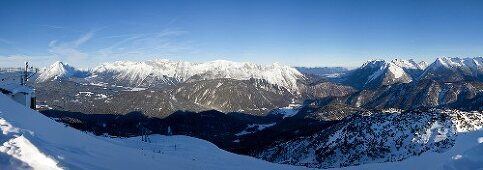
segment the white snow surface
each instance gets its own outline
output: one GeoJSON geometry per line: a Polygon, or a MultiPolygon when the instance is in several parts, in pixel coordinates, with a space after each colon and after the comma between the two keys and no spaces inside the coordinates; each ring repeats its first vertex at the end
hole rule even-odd
{"type": "Polygon", "coordinates": [[[246,128],[242,131],[234,135],[238,136],[241,136],[254,133],[258,131],[261,131],[265,129],[273,126],[277,124],[275,123],[271,123],[267,124],[249,124],[247,128],[246,128]],[[256,126],[256,130],[254,131],[247,131],[250,129],[255,128],[256,126]]]}
{"type": "Polygon", "coordinates": [[[302,105],[300,104],[289,104],[289,106],[278,108],[275,109],[270,112],[272,114],[279,115],[283,115],[283,118],[291,117],[297,114],[298,112],[302,107],[302,105]]]}
{"type": "Polygon", "coordinates": [[[399,162],[392,162],[368,164],[342,168],[338,168],[336,169],[349,170],[378,170],[382,169],[403,170],[409,169],[416,170],[458,170],[483,169],[483,144],[478,140],[483,137],[483,130],[478,130],[476,131],[468,132],[459,134],[453,147],[442,153],[430,152],[426,152],[419,156],[414,156],[399,162]]]}
{"type": "MultiPolygon", "coordinates": [[[[404,160],[395,162],[376,163],[340,168],[335,169],[352,170],[357,170],[361,169],[368,170],[391,169],[396,170],[404,170],[408,169],[417,170],[460,170],[483,169],[483,126],[481,116],[483,114],[476,111],[471,112],[455,111],[455,113],[451,115],[452,122],[454,122],[454,129],[457,133],[455,145],[446,151],[442,152],[425,152],[419,156],[414,156],[404,160]]],[[[426,129],[425,133],[421,134],[419,139],[412,142],[422,142],[430,140],[440,141],[447,137],[446,133],[450,133],[438,120],[433,123],[431,123],[430,128],[426,129]]]]}
{"type": "Polygon", "coordinates": [[[412,59],[407,60],[401,59],[393,59],[395,60],[391,60],[391,64],[392,63],[399,67],[409,69],[416,69],[423,70],[427,67],[427,63],[423,61],[417,63],[412,59]]]}
{"type": "Polygon", "coordinates": [[[434,67],[444,67],[452,69],[455,69],[459,68],[463,70],[467,70],[475,72],[482,71],[483,69],[483,57],[466,58],[450,57],[440,57],[431,65],[434,67]]]}
{"type": "Polygon", "coordinates": [[[14,94],[21,92],[28,93],[32,93],[33,91],[33,89],[23,85],[21,85],[16,81],[3,81],[5,82],[0,82],[0,89],[8,90],[9,91],[14,94]]]}
{"type": "Polygon", "coordinates": [[[388,68],[389,72],[393,73],[395,79],[398,79],[404,75],[405,73],[403,69],[403,68],[400,67],[394,64],[390,63],[388,66],[388,68]]]}
{"type": "Polygon", "coordinates": [[[25,107],[0,94],[0,127],[2,131],[0,135],[0,140],[3,144],[0,148],[0,169],[109,169],[171,169],[228,169],[307,169],[305,168],[271,163],[246,156],[238,155],[221,150],[211,143],[198,139],[185,136],[167,136],[153,135],[149,136],[151,143],[143,142],[137,137],[120,139],[94,136],[63,125],[52,120],[35,111],[25,107]]]}

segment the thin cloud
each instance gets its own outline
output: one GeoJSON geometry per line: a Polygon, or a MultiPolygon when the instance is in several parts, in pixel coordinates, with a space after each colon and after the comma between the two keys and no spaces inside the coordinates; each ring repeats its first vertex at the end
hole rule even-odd
{"type": "Polygon", "coordinates": [[[8,44],[9,45],[13,44],[13,42],[3,38],[0,38],[0,43],[8,44]]]}
{"type": "Polygon", "coordinates": [[[86,59],[88,59],[88,54],[78,49],[79,47],[87,42],[92,38],[95,33],[94,31],[91,31],[87,33],[82,35],[76,39],[72,41],[64,42],[59,42],[58,40],[54,40],[49,43],[49,52],[53,55],[65,59],[70,62],[77,62],[82,61],[86,59]]]}
{"type": "Polygon", "coordinates": [[[145,33],[137,34],[130,34],[114,35],[110,36],[98,37],[98,39],[103,39],[120,38],[127,37],[127,39],[136,37],[149,36],[165,37],[170,36],[177,36],[189,33],[190,32],[182,30],[176,29],[165,29],[165,30],[158,32],[145,33]]]}
{"type": "Polygon", "coordinates": [[[6,56],[0,56],[0,61],[18,61],[22,60],[24,61],[33,59],[32,58],[32,57],[25,55],[10,55],[6,56]]]}
{"type": "Polygon", "coordinates": [[[0,55],[0,66],[3,67],[22,67],[25,62],[28,61],[32,66],[36,67],[40,67],[50,65],[54,60],[55,62],[56,58],[52,56],[40,55],[33,55],[35,56],[28,55],[18,54],[15,54],[11,55],[0,55]]]}
{"type": "Polygon", "coordinates": [[[124,38],[109,46],[97,51],[97,56],[107,57],[130,56],[140,56],[145,57],[150,56],[173,55],[181,51],[185,51],[189,49],[189,42],[181,41],[175,39],[180,36],[188,33],[187,31],[176,29],[166,29],[159,32],[152,33],[136,34],[130,34],[102,37],[100,38],[124,38]]]}
{"type": "Polygon", "coordinates": [[[42,24],[38,26],[51,29],[65,29],[65,27],[57,25],[42,24]]]}
{"type": "Polygon", "coordinates": [[[92,30],[91,32],[89,32],[83,35],[73,42],[75,44],[72,44],[76,47],[77,47],[83,44],[88,41],[93,37],[94,33],[92,30]]]}

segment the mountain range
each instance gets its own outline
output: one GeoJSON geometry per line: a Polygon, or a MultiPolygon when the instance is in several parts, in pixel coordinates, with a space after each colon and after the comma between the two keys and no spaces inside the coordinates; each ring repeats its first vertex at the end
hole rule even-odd
{"type": "Polygon", "coordinates": [[[456,144],[457,136],[464,131],[476,131],[482,127],[483,115],[479,111],[483,110],[482,58],[448,58],[442,57],[430,64],[409,60],[395,59],[390,61],[372,60],[365,62],[361,67],[351,70],[336,68],[295,68],[279,64],[264,65],[217,60],[204,63],[195,63],[165,60],[155,60],[139,62],[125,61],[106,63],[88,70],[81,70],[60,62],[42,70],[36,81],[37,101],[43,114],[71,126],[98,134],[107,134],[126,137],[138,135],[140,126],[150,129],[151,133],[168,134],[168,128],[174,134],[191,136],[210,141],[225,150],[253,156],[273,162],[318,168],[329,168],[388,162],[401,161],[432,152],[441,153],[449,152],[456,144]]]}
{"type": "MultiPolygon", "coordinates": [[[[162,84],[169,85],[197,80],[219,79],[223,78],[239,80],[247,80],[251,78],[258,79],[263,79],[272,84],[282,86],[292,91],[297,91],[297,86],[296,84],[298,79],[302,79],[305,77],[294,68],[282,65],[276,63],[271,65],[262,65],[250,63],[241,63],[222,60],[218,60],[204,63],[194,63],[178,61],[162,60],[151,60],[142,62],[120,61],[109,63],[105,63],[87,71],[88,77],[81,76],[81,78],[86,78],[90,81],[97,82],[107,82],[118,85],[134,87],[153,87],[162,84]]],[[[79,70],[57,60],[51,67],[43,70],[39,77],[40,82],[51,80],[61,76],[68,77],[79,77],[79,70]]]]}
{"type": "Polygon", "coordinates": [[[62,109],[92,113],[112,113],[121,114],[133,111],[141,111],[151,116],[164,117],[177,110],[201,111],[214,109],[224,112],[241,112],[257,115],[263,115],[274,109],[287,106],[292,103],[304,104],[315,101],[320,105],[339,103],[353,107],[373,108],[396,108],[407,109],[440,107],[472,110],[483,107],[474,103],[482,101],[482,93],[483,61],[481,57],[471,58],[447,58],[443,57],[430,64],[409,60],[395,59],[390,61],[380,60],[370,60],[354,70],[334,69],[331,74],[341,73],[339,77],[329,78],[315,74],[299,72],[304,69],[277,64],[265,65],[249,63],[242,63],[220,60],[203,63],[163,60],[153,60],[140,62],[120,61],[102,64],[90,70],[80,70],[59,61],[42,71],[37,79],[40,103],[62,109]],[[71,91],[76,96],[55,96],[61,93],[43,93],[41,89],[50,89],[50,91],[71,91]],[[67,99],[62,101],[52,99],[60,97],[67,99]],[[150,99],[147,101],[140,100],[144,98],[150,99]]]}
{"type": "Polygon", "coordinates": [[[149,115],[162,117],[178,110],[185,110],[198,111],[215,109],[225,112],[244,112],[258,115],[262,115],[275,108],[287,106],[289,104],[303,100],[302,96],[316,98],[330,96],[345,96],[354,90],[350,87],[341,85],[321,79],[315,79],[301,73],[294,68],[278,64],[264,65],[249,63],[240,63],[220,60],[204,63],[194,63],[164,60],[154,60],[152,61],[138,62],[120,61],[112,63],[106,63],[86,71],[81,71],[61,62],[57,62],[48,68],[43,69],[37,80],[38,98],[41,103],[61,109],[73,111],[80,111],[90,113],[114,113],[121,114],[140,110],[149,115]],[[63,91],[68,91],[75,95],[61,95],[63,91]],[[59,98],[64,98],[64,100],[50,100],[59,98]],[[99,100],[99,96],[104,96],[103,100],[99,100]],[[140,100],[146,98],[150,99],[148,101],[140,100]],[[91,107],[94,103],[98,107],[91,107]]]}
{"type": "Polygon", "coordinates": [[[111,63],[105,63],[92,69],[85,71],[80,70],[59,61],[55,62],[52,66],[42,69],[43,70],[38,78],[38,82],[42,82],[58,78],[69,77],[85,78],[91,81],[104,81],[118,85],[134,87],[152,87],[159,83],[164,84],[173,84],[199,80],[218,79],[225,78],[238,80],[259,79],[264,79],[269,83],[284,87],[292,92],[299,91],[297,81],[306,80],[308,75],[345,74],[340,81],[344,84],[348,84],[358,88],[369,88],[401,83],[407,83],[418,80],[429,79],[446,82],[463,81],[481,81],[483,78],[483,57],[467,58],[453,58],[443,57],[438,59],[429,65],[425,62],[416,63],[413,59],[409,60],[395,59],[390,61],[380,60],[369,60],[360,67],[353,70],[348,70],[340,67],[328,68],[329,67],[321,68],[291,67],[275,63],[271,65],[263,65],[246,62],[242,63],[222,60],[218,60],[204,63],[193,63],[180,61],[160,60],[152,60],[140,62],[124,61],[119,61],[111,63]]]}

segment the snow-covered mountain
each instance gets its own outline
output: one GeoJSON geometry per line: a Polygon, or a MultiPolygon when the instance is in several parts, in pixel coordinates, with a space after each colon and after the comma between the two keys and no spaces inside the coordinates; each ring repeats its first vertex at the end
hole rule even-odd
{"type": "Polygon", "coordinates": [[[168,136],[152,135],[148,136],[148,142],[142,142],[141,137],[123,138],[125,139],[101,137],[85,133],[63,125],[52,120],[35,111],[21,105],[0,93],[0,128],[2,132],[0,136],[1,145],[0,150],[0,169],[102,169],[159,169],[160,167],[168,169],[275,169],[305,169],[307,168],[275,164],[249,157],[234,154],[221,150],[214,145],[205,141],[185,136],[168,136]]]}
{"type": "Polygon", "coordinates": [[[421,76],[421,79],[429,79],[447,82],[466,81],[483,81],[483,57],[467,58],[458,58],[440,57],[428,67],[421,76]]]}
{"type": "Polygon", "coordinates": [[[202,111],[215,109],[224,112],[241,112],[256,115],[263,115],[275,108],[284,107],[293,102],[301,103],[305,97],[313,98],[331,96],[343,96],[352,92],[353,88],[328,81],[314,81],[309,77],[302,74],[294,68],[278,64],[264,65],[249,63],[243,63],[220,60],[203,63],[192,63],[179,61],[161,60],[151,60],[142,62],[120,61],[109,63],[105,63],[88,71],[88,77],[74,76],[75,69],[58,62],[42,73],[36,86],[39,91],[37,97],[40,104],[53,106],[57,109],[76,111],[87,113],[125,114],[134,111],[140,111],[149,116],[164,117],[178,110],[202,111]],[[69,78],[69,74],[71,79],[67,81],[43,81],[58,79],[58,77],[69,78]],[[102,98],[94,95],[106,96],[102,98]],[[82,95],[88,93],[93,95],[82,95]],[[74,70],[69,72],[64,70],[74,70]],[[60,98],[64,100],[55,100],[60,98]]]}
{"type": "Polygon", "coordinates": [[[417,63],[413,60],[395,59],[391,61],[381,60],[370,60],[365,63],[360,67],[350,72],[345,78],[344,82],[353,86],[357,88],[371,88],[378,87],[384,85],[388,85],[400,83],[408,83],[412,81],[417,78],[426,67],[426,63],[423,62],[417,63]]]}
{"type": "MultiPolygon", "coordinates": [[[[171,85],[188,81],[191,79],[202,80],[206,80],[222,78],[227,78],[239,80],[247,80],[252,78],[257,79],[263,79],[271,83],[285,88],[293,92],[298,91],[297,80],[304,78],[303,74],[298,71],[294,68],[276,63],[269,65],[263,65],[245,62],[236,62],[220,60],[202,63],[193,63],[181,61],[159,60],[149,60],[140,62],[126,61],[118,61],[111,63],[105,63],[92,69],[90,73],[89,81],[106,82],[112,82],[118,85],[137,87],[152,87],[158,85],[171,85]]],[[[39,80],[43,81],[57,77],[66,77],[74,75],[75,69],[60,62],[55,62],[52,66],[41,73],[39,80]]]]}
{"type": "Polygon", "coordinates": [[[54,106],[64,109],[89,113],[110,113],[123,114],[133,111],[141,111],[149,116],[164,117],[177,110],[201,111],[214,109],[224,112],[232,112],[237,111],[257,115],[262,115],[267,113],[272,109],[286,106],[290,103],[302,103],[306,100],[316,100],[326,98],[337,97],[330,102],[335,102],[368,109],[395,108],[408,109],[437,107],[442,108],[469,109],[480,108],[477,104],[483,100],[480,82],[474,82],[474,78],[465,79],[473,82],[454,82],[450,84],[446,81],[440,80],[462,77],[458,75],[480,75],[481,65],[481,57],[472,59],[440,58],[429,66],[424,62],[417,63],[413,60],[407,60],[395,59],[390,61],[380,60],[372,60],[365,63],[359,68],[353,70],[341,77],[343,83],[351,86],[341,85],[336,82],[315,76],[304,75],[294,68],[277,64],[267,65],[261,65],[250,63],[240,63],[220,60],[204,63],[192,63],[179,61],[161,60],[153,60],[140,62],[122,61],[103,64],[87,72],[79,71],[58,61],[40,75],[39,80],[50,80],[69,77],[74,77],[73,81],[49,81],[36,84],[39,90],[38,97],[40,103],[54,106]],[[87,92],[108,96],[104,98],[85,95],[61,95],[66,91],[76,94],[87,92]],[[125,92],[134,87],[148,87],[139,89],[152,89],[144,92],[125,92]],[[150,101],[143,101],[147,97],[150,101]],[[66,100],[54,100],[60,98],[66,100]]]}
{"type": "Polygon", "coordinates": [[[478,110],[482,108],[481,104],[477,104],[483,101],[482,85],[483,81],[482,57],[470,58],[443,58],[436,59],[431,65],[426,67],[424,62],[419,63],[409,60],[402,60],[396,59],[389,62],[382,60],[371,61],[366,63],[361,67],[348,74],[344,82],[360,89],[344,98],[339,98],[332,102],[348,104],[352,106],[372,109],[393,108],[407,109],[426,108],[451,108],[469,110],[478,110]],[[395,73],[399,73],[399,79],[396,78],[395,73]]]}
{"type": "Polygon", "coordinates": [[[239,80],[247,80],[251,78],[267,80],[270,83],[284,87],[290,90],[297,90],[297,79],[303,78],[302,74],[294,68],[282,65],[276,63],[271,65],[265,65],[243,62],[244,63],[220,60],[202,63],[193,63],[180,61],[160,60],[152,60],[142,62],[120,61],[112,63],[105,63],[93,69],[94,75],[102,76],[111,73],[118,81],[126,81],[133,85],[148,85],[155,82],[149,82],[149,80],[160,79],[164,79],[167,81],[172,81],[183,82],[189,80],[190,78],[203,79],[229,78],[239,80]]]}
{"type": "Polygon", "coordinates": [[[469,81],[483,81],[483,57],[468,58],[448,57],[442,57],[437,59],[428,66],[428,64],[424,62],[417,63],[413,60],[409,60],[395,59],[390,61],[380,60],[372,60],[368,61],[358,68],[350,72],[344,77],[343,82],[345,83],[361,89],[366,88],[376,88],[385,85],[389,85],[401,83],[408,83],[413,81],[426,80],[432,80],[446,82],[469,81]]]}
{"type": "Polygon", "coordinates": [[[85,71],[82,71],[60,61],[57,61],[50,66],[51,67],[44,68],[41,70],[40,74],[37,79],[38,82],[42,82],[51,80],[55,80],[73,77],[85,77],[89,74],[85,71]]]}

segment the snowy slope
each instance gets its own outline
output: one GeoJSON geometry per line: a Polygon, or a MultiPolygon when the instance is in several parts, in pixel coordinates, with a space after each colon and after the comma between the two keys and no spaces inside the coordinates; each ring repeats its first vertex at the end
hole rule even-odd
{"type": "Polygon", "coordinates": [[[393,170],[403,169],[422,170],[458,170],[483,169],[483,130],[477,130],[479,131],[468,132],[459,134],[453,147],[447,151],[442,153],[428,152],[419,156],[415,156],[399,162],[393,162],[370,164],[341,168],[343,170],[358,170],[362,169],[367,170],[394,169],[393,170]]]}
{"type": "MultiPolygon", "coordinates": [[[[469,148],[462,150],[458,148],[458,142],[464,141],[473,141],[473,145],[467,144],[462,144],[465,146],[475,146],[477,139],[468,140],[464,137],[466,133],[477,133],[481,138],[483,133],[479,131],[483,126],[483,112],[472,112],[433,110],[429,112],[401,112],[397,110],[389,110],[381,113],[368,112],[344,120],[338,124],[313,135],[292,140],[274,145],[257,154],[256,156],[273,162],[321,168],[343,167],[388,162],[404,161],[418,158],[418,155],[431,154],[431,158],[438,158],[445,155],[456,156],[450,150],[463,151],[469,148]]],[[[382,167],[374,166],[375,169],[382,167]]]]}
{"type": "Polygon", "coordinates": [[[392,63],[404,69],[416,69],[423,70],[427,67],[427,63],[423,61],[418,63],[417,63],[412,59],[407,60],[401,59],[393,59],[395,60],[391,60],[391,64],[392,63]]]}
{"type": "Polygon", "coordinates": [[[139,62],[125,61],[119,61],[111,63],[105,63],[93,69],[94,75],[102,76],[104,74],[112,74],[117,80],[126,80],[133,84],[141,84],[145,81],[153,78],[162,79],[172,78],[173,80],[181,82],[186,81],[196,75],[201,77],[202,79],[230,78],[240,80],[247,80],[251,78],[260,79],[265,79],[270,83],[278,85],[294,91],[297,90],[297,79],[303,78],[302,74],[294,68],[275,63],[271,65],[262,65],[244,62],[236,62],[220,60],[202,63],[193,63],[180,61],[160,60],[150,60],[148,61],[139,62]]]}
{"type": "Polygon", "coordinates": [[[253,158],[234,154],[221,150],[212,144],[201,140],[183,136],[175,136],[167,137],[154,135],[150,137],[151,143],[141,143],[139,138],[118,139],[93,136],[62,125],[48,118],[13,101],[0,93],[0,127],[2,131],[0,139],[3,144],[0,148],[0,169],[10,169],[15,168],[26,169],[30,168],[37,169],[151,169],[266,169],[304,169],[300,167],[274,164],[253,158]]]}

